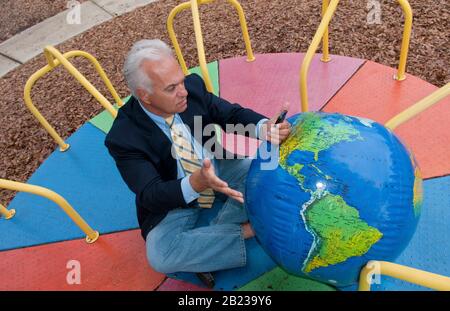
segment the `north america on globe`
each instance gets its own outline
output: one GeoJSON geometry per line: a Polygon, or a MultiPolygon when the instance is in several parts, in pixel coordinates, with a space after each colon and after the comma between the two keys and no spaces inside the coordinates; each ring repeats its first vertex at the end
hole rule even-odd
{"type": "MultiPolygon", "coordinates": [[[[357,129],[351,125],[353,119],[347,118],[336,120],[324,118],[316,113],[304,113],[292,126],[292,133],[280,147],[279,166],[297,180],[299,188],[310,194],[310,199],[299,207],[299,213],[306,230],[313,236],[313,241],[307,257],[302,264],[302,271],[307,274],[315,269],[344,262],[352,257],[364,255],[383,235],[377,228],[369,226],[365,221],[361,219],[357,208],[347,203],[341,195],[328,192],[325,183],[310,184],[307,179],[310,174],[302,174],[305,168],[315,171],[316,175],[323,177],[323,181],[331,180],[335,177],[323,173],[320,166],[320,152],[325,150],[341,142],[349,142],[363,139],[357,129]],[[314,161],[305,161],[305,163],[298,163],[298,161],[288,161],[297,153],[312,153],[314,161]]],[[[369,121],[364,119],[359,121],[365,126],[371,126],[369,121]]]]}

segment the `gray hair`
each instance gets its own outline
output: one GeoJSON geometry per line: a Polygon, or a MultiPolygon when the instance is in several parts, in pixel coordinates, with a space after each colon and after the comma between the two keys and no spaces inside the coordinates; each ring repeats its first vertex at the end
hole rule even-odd
{"type": "Polygon", "coordinates": [[[173,56],[171,48],[164,42],[158,39],[154,39],[152,40],[140,40],[133,45],[126,58],[123,70],[126,82],[132,94],[137,98],[137,89],[141,88],[151,94],[153,90],[152,82],[148,75],[143,71],[142,66],[143,61],[147,60],[152,61],[160,60],[163,56],[173,56]]]}

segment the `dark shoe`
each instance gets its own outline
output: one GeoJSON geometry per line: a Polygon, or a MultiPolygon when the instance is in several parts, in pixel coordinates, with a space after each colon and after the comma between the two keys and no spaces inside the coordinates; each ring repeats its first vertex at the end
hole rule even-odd
{"type": "Polygon", "coordinates": [[[213,288],[215,285],[215,281],[213,275],[209,272],[202,272],[200,273],[196,273],[197,276],[207,288],[213,288]]]}

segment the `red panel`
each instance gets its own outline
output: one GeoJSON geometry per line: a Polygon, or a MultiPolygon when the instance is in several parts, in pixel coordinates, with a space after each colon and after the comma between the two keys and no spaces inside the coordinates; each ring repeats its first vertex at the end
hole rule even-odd
{"type": "MultiPolygon", "coordinates": [[[[324,108],[323,111],[330,112],[338,112],[372,119],[383,124],[391,118],[436,90],[436,87],[412,75],[407,75],[407,79],[403,81],[397,81],[392,78],[397,70],[372,62],[367,62],[362,67],[352,78],[324,108]]],[[[450,98],[447,98],[408,122],[401,125],[395,130],[397,134],[414,153],[422,172],[424,178],[439,176],[450,174],[450,127],[449,123],[450,117],[450,98]]]]}
{"type": "Polygon", "coordinates": [[[211,289],[200,287],[196,285],[182,281],[177,280],[168,278],[165,282],[160,285],[157,290],[160,291],[211,291],[211,289]]]}
{"type": "Polygon", "coordinates": [[[0,290],[149,290],[153,290],[164,280],[165,276],[152,270],[146,260],[145,245],[139,230],[134,230],[100,236],[94,244],[88,244],[83,240],[68,241],[8,251],[0,252],[0,290]],[[77,260],[80,264],[80,276],[81,284],[69,285],[66,278],[75,266],[66,267],[70,260],[77,260]]]}
{"type": "MultiPolygon", "coordinates": [[[[295,53],[278,53],[276,54],[257,54],[255,62],[247,62],[245,57],[227,59],[219,61],[219,70],[220,92],[221,97],[231,102],[236,102],[269,117],[275,115],[284,101],[289,101],[291,105],[288,117],[300,111],[299,78],[299,72],[305,54],[295,53]]],[[[321,54],[317,54],[311,63],[308,78],[309,110],[318,110],[336,93],[364,62],[364,60],[334,55],[331,56],[332,60],[328,63],[320,62],[321,54]]],[[[231,135],[224,135],[224,145],[227,150],[235,152],[239,154],[252,155],[256,152],[258,145],[257,141],[252,139],[236,138],[231,135]]]]}

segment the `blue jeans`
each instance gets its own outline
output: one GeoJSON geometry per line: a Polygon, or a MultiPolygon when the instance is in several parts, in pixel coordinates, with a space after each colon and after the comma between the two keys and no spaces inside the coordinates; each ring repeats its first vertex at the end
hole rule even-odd
{"type": "MultiPolygon", "coordinates": [[[[202,209],[198,208],[175,209],[169,212],[165,218],[154,228],[149,232],[146,241],[147,258],[153,269],[161,273],[190,272],[208,272],[246,266],[246,251],[241,224],[249,220],[244,206],[236,200],[226,197],[226,201],[215,217],[208,226],[196,228],[196,224],[202,209]]],[[[216,174],[223,180],[227,182],[231,188],[244,193],[246,176],[251,163],[251,159],[236,159],[232,160],[217,160],[216,174]]],[[[216,200],[220,197],[218,193],[216,200]]]]}

